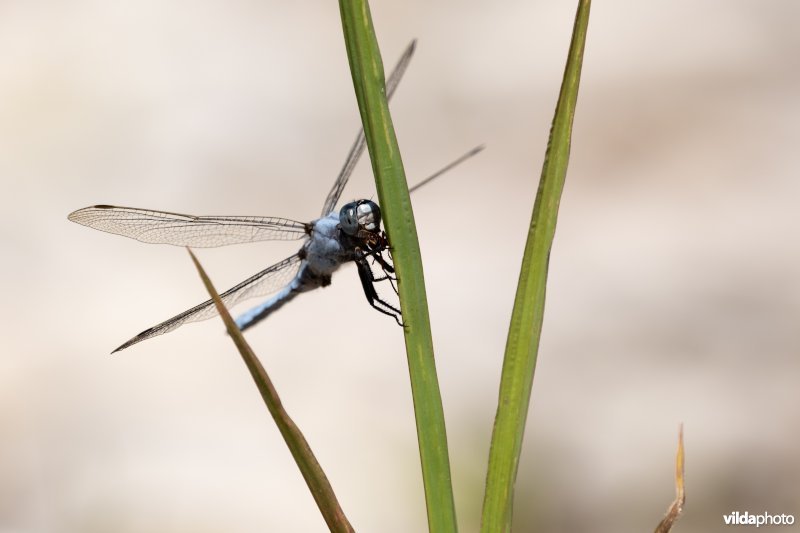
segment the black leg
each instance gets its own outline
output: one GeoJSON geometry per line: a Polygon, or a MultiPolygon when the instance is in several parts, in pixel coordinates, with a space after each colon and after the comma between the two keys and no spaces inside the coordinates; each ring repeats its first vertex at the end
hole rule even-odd
{"type": "Polygon", "coordinates": [[[392,288],[396,295],[399,295],[397,284],[397,278],[394,274],[394,268],[387,263],[381,261],[377,261],[373,256],[373,265],[378,264],[384,274],[380,276],[375,276],[373,272],[373,282],[379,282],[388,280],[392,288]],[[384,265],[388,266],[391,270],[384,267],[384,265]]]}
{"type": "Polygon", "coordinates": [[[365,296],[372,307],[378,311],[394,318],[399,325],[404,326],[401,320],[401,311],[380,298],[374,286],[376,279],[369,266],[366,260],[356,260],[359,276],[365,296]]]}
{"type": "Polygon", "coordinates": [[[380,244],[369,249],[365,255],[362,250],[361,253],[364,257],[372,257],[373,263],[378,263],[384,275],[380,277],[371,276],[374,282],[389,280],[395,294],[399,295],[398,289],[396,283],[398,278],[394,275],[396,271],[391,263],[391,252],[386,244],[380,244]],[[383,252],[386,251],[390,259],[388,262],[383,256],[383,252]]]}

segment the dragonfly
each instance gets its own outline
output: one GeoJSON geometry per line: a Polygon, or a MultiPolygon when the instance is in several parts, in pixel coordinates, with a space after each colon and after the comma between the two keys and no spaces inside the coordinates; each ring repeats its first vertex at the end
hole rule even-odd
{"type": "MultiPolygon", "coordinates": [[[[330,285],[333,272],[346,263],[354,262],[368,303],[379,312],[391,316],[402,326],[401,311],[378,295],[375,284],[387,280],[397,293],[395,275],[388,238],[382,229],[380,207],[372,200],[362,199],[345,204],[337,213],[334,209],[365,147],[365,136],[362,128],[351,148],[344,164],[326,198],[319,218],[308,223],[285,218],[256,216],[198,216],[154,210],[106,205],[95,205],[72,212],[67,218],[71,221],[98,230],[131,238],[142,242],[200,248],[273,240],[305,240],[298,252],[252,276],[219,295],[229,309],[245,299],[273,294],[270,298],[236,318],[237,326],[243,331],[260,322],[302,293],[330,285]]],[[[212,299],[208,300],[137,334],[111,352],[118,352],[140,342],[175,330],[185,324],[208,319],[218,314],[212,299]]],[[[393,95],[414,53],[414,41],[406,49],[385,84],[387,99],[393,95]]],[[[481,150],[481,145],[410,189],[414,191],[481,150]]]]}

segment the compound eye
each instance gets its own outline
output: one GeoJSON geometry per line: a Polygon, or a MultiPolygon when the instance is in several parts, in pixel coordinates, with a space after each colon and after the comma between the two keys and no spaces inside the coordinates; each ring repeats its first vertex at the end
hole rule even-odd
{"type": "Polygon", "coordinates": [[[357,212],[358,206],[358,202],[351,202],[346,204],[341,208],[339,217],[341,229],[347,234],[354,237],[358,232],[359,228],[359,222],[357,212]]]}
{"type": "Polygon", "coordinates": [[[364,200],[358,203],[356,210],[358,225],[362,228],[370,232],[378,231],[381,220],[380,209],[378,205],[371,201],[364,200]]]}

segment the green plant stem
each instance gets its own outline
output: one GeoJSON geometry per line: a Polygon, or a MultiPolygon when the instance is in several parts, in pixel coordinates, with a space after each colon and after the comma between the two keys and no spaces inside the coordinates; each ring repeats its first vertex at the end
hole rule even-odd
{"type": "Polygon", "coordinates": [[[242,358],[251,374],[266,405],[296,462],[330,530],[334,532],[350,533],[354,531],[343,512],[328,480],[302,433],[285,410],[277,393],[268,375],[227,310],[201,265],[190,249],[187,248],[203,282],[242,358]]]}
{"type": "Polygon", "coordinates": [[[576,104],[591,0],[580,0],[574,26],[572,39],[533,211],[508,335],[500,385],[498,405],[491,444],[482,519],[482,533],[508,532],[511,528],[514,488],[520,456],[543,320],[548,264],[555,231],[558,209],[566,175],[570,149],[572,126],[576,104]]]}
{"type": "Polygon", "coordinates": [[[392,254],[399,282],[398,287],[405,328],[405,337],[427,509],[429,530],[433,532],[453,532],[457,529],[443,411],[436,372],[420,251],[406,179],[385,95],[383,66],[367,2],[363,0],[340,0],[340,9],[348,57],[385,224],[392,247],[392,254]]]}

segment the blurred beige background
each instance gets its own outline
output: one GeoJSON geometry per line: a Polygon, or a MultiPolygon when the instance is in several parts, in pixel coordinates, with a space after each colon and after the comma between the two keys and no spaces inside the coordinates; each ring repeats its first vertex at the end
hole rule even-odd
{"type": "MultiPolygon", "coordinates": [[[[359,125],[335,2],[175,1],[112,2],[35,0],[0,3],[0,159],[3,304],[0,308],[0,528],[3,533],[323,531],[325,526],[238,356],[216,320],[192,325],[110,357],[107,353],[130,336],[206,298],[184,250],[143,244],[69,224],[68,212],[98,202],[203,214],[262,214],[309,220],[316,216],[359,125]]],[[[800,229],[797,149],[800,144],[800,4],[794,1],[686,1],[594,3],[570,166],[551,264],[547,311],[516,500],[516,531],[567,532],[652,531],[673,496],[672,475],[677,426],[686,423],[688,502],[676,532],[723,532],[722,514],[738,511],[800,514],[800,386],[800,229]]],[[[461,530],[476,531],[506,331],[518,270],[574,15],[575,2],[374,2],[373,14],[387,66],[414,36],[419,48],[392,106],[409,180],[417,181],[478,143],[487,151],[415,196],[461,530]]],[[[331,287],[304,296],[248,335],[322,463],[358,531],[424,531],[425,515],[402,331],[363,302],[355,269],[338,272],[331,287]]],[[[218,287],[224,289],[294,251],[296,243],[265,243],[198,252],[218,287]]],[[[362,162],[343,199],[375,195],[367,165],[362,162]]]]}

